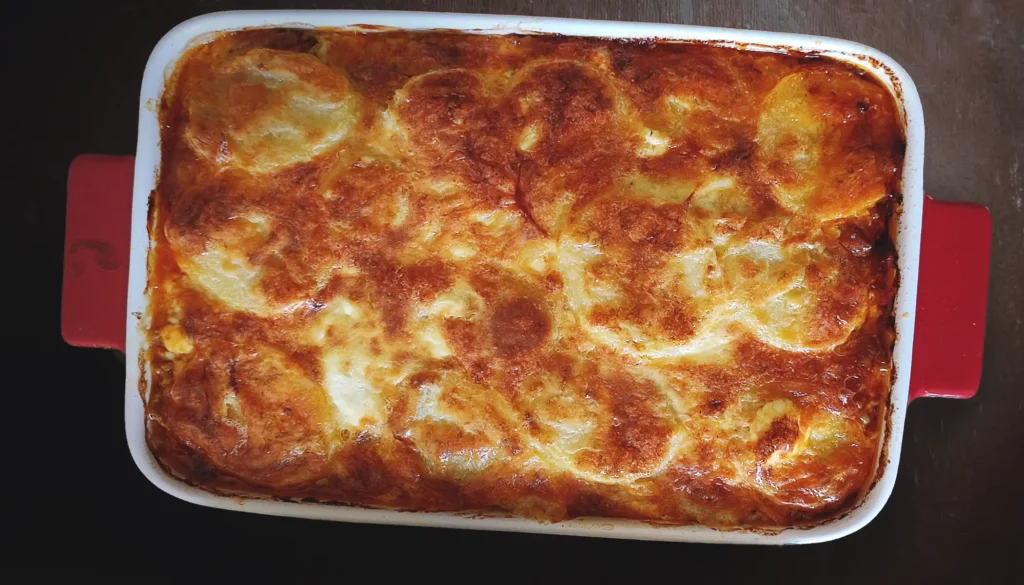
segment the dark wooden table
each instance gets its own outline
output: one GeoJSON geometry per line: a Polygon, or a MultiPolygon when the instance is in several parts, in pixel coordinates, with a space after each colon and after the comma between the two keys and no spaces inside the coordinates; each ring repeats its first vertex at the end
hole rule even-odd
{"type": "Polygon", "coordinates": [[[9,488],[6,532],[19,542],[8,560],[50,568],[84,564],[182,575],[200,581],[220,572],[232,577],[281,569],[345,582],[366,562],[385,575],[426,579],[436,576],[597,579],[751,581],[795,579],[817,582],[1022,582],[1024,570],[1024,168],[1024,0],[690,2],[686,1],[554,2],[504,0],[335,2],[243,2],[208,0],[153,3],[100,1],[89,7],[40,2],[5,8],[3,70],[5,167],[3,192],[6,258],[14,262],[4,277],[7,320],[16,319],[3,386],[4,482],[9,488]],[[162,34],[182,20],[208,11],[271,7],[408,9],[519,14],[699,24],[828,35],[860,41],[886,52],[906,67],[920,90],[928,122],[926,186],[936,198],[979,202],[991,208],[995,221],[984,378],[977,398],[967,402],[922,400],[910,407],[896,491],[877,519],[863,530],[838,542],[802,547],[722,547],[354,525],[262,517],[204,509],[165,496],[143,478],[128,456],[123,429],[123,367],[111,352],[68,348],[59,338],[59,298],[66,171],[73,155],[86,152],[131,154],[135,150],[138,91],[147,55],[162,34]]]}

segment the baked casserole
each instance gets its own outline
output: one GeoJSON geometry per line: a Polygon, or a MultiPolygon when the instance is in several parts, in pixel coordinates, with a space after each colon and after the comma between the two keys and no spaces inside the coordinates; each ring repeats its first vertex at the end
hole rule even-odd
{"type": "Polygon", "coordinates": [[[214,491],[407,510],[509,513],[547,521],[592,515],[727,528],[795,526],[819,522],[852,509],[877,476],[890,388],[896,267],[891,227],[898,210],[904,136],[896,101],[884,86],[861,69],[823,57],[762,52],[678,42],[365,29],[257,29],[217,35],[188,50],[169,76],[160,109],[162,154],[159,181],[150,201],[147,338],[147,440],[161,465],[187,482],[214,491]]]}

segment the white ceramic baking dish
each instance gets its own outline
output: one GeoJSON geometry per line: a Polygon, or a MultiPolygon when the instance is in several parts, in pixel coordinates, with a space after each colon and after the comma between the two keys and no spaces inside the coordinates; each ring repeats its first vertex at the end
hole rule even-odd
{"type": "Polygon", "coordinates": [[[125,423],[130,451],[141,472],[160,489],[183,500],[210,507],[266,514],[342,521],[697,542],[777,544],[809,543],[834,539],[858,530],[878,514],[893,489],[898,466],[906,409],[912,398],[928,395],[970,397],[977,388],[980,373],[991,226],[988,211],[976,206],[935,202],[923,190],[924,123],[922,107],[914,84],[901,66],[879,51],[857,43],[821,37],[692,26],[505,16],[369,11],[262,11],[217,13],[192,19],[174,28],[155,46],[146,68],[140,98],[138,146],[135,158],[83,155],[74,161],[70,170],[62,331],[67,342],[77,345],[120,348],[126,352],[125,423]],[[903,207],[896,236],[900,281],[896,303],[895,373],[889,415],[875,483],[856,508],[844,516],[816,526],[775,531],[722,531],[700,526],[666,526],[604,518],[585,518],[551,524],[490,513],[419,513],[223,496],[187,485],[160,468],[145,441],[144,382],[140,390],[140,352],[145,350],[140,318],[147,311],[146,280],[148,198],[155,185],[160,161],[157,109],[166,79],[184,49],[217,32],[255,27],[343,27],[361,24],[410,29],[458,29],[482,34],[543,33],[614,38],[652,38],[702,42],[751,50],[813,53],[853,63],[877,76],[896,95],[906,127],[906,154],[902,177],[903,207]]]}

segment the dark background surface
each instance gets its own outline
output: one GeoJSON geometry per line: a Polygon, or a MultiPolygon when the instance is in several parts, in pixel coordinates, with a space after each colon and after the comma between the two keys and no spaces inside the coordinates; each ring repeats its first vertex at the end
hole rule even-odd
{"type": "Polygon", "coordinates": [[[337,581],[354,579],[361,564],[397,578],[449,577],[588,580],[766,581],[863,582],[1023,582],[1024,574],[1024,330],[1024,0],[811,2],[777,0],[765,2],[615,1],[561,3],[505,0],[334,2],[240,2],[211,0],[171,2],[27,3],[6,7],[3,19],[3,130],[5,139],[3,213],[8,269],[4,277],[7,321],[14,320],[3,381],[4,483],[10,488],[3,530],[17,541],[9,559],[46,568],[84,566],[176,574],[199,582],[220,574],[238,581],[280,570],[337,581]],[[74,154],[88,152],[131,154],[135,150],[138,94],[145,62],[152,47],[174,24],[201,13],[242,8],[377,8],[520,14],[697,24],[828,35],[863,42],[891,55],[909,71],[921,94],[927,119],[926,186],[936,198],[979,202],[991,208],[995,220],[984,373],[979,395],[971,401],[920,400],[909,409],[898,479],[891,499],[874,523],[838,542],[800,547],[724,547],[358,525],[263,517],[206,509],[180,502],[158,491],[136,470],[126,447],[123,420],[123,367],[110,351],[69,348],[60,340],[59,315],[66,171],[74,154]]]}

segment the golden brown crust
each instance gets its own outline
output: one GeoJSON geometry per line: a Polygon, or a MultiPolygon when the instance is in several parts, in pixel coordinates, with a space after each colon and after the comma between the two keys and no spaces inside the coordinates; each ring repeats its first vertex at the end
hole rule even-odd
{"type": "Polygon", "coordinates": [[[548,521],[589,514],[716,526],[785,526],[823,520],[852,507],[874,477],[889,390],[896,264],[888,226],[897,204],[903,140],[896,106],[888,91],[862,72],[834,61],[677,43],[450,33],[257,30],[228,34],[188,51],[171,79],[161,108],[163,161],[151,221],[148,441],[161,463],[186,480],[206,488],[419,510],[503,509],[548,521]]]}

